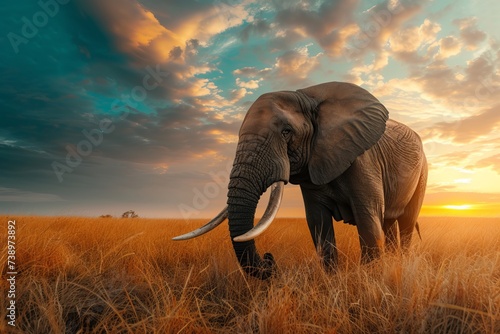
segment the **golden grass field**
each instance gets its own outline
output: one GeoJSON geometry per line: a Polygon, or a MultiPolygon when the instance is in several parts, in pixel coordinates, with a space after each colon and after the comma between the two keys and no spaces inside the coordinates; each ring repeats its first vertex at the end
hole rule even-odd
{"type": "MultiPolygon", "coordinates": [[[[41,333],[372,333],[500,333],[500,219],[454,218],[420,218],[422,242],[415,235],[411,251],[406,255],[389,254],[368,266],[359,265],[359,246],[355,227],[336,222],[336,237],[340,255],[340,267],[336,273],[325,273],[319,264],[304,219],[278,219],[257,241],[259,250],[272,252],[279,266],[279,275],[268,281],[259,281],[244,275],[239,269],[233,253],[225,224],[209,234],[189,241],[175,242],[170,238],[202,225],[203,221],[140,219],[52,217],[0,217],[6,225],[9,219],[16,219],[16,262],[17,266],[16,289],[17,325],[14,330],[3,320],[0,325],[0,332],[41,333]]],[[[3,228],[1,261],[2,269],[2,302],[7,292],[6,270],[7,244],[3,228]]],[[[5,321],[7,307],[4,301],[0,315],[5,321]]]]}

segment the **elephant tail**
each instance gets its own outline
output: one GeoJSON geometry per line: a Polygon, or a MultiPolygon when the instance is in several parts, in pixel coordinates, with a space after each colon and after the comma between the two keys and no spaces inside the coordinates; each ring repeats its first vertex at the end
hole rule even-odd
{"type": "Polygon", "coordinates": [[[420,229],[418,221],[417,221],[415,225],[415,228],[421,241],[422,241],[421,232],[420,234],[420,229]]]}

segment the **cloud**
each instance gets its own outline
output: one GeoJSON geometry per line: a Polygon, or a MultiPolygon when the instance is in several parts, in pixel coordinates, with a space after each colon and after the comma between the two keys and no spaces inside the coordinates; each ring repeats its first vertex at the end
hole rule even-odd
{"type": "Polygon", "coordinates": [[[285,79],[288,84],[295,85],[299,83],[304,83],[308,82],[308,77],[310,73],[319,67],[320,63],[320,57],[324,54],[319,53],[314,56],[310,56],[307,46],[293,50],[291,50],[276,58],[276,62],[274,68],[275,73],[277,77],[285,79]]]}
{"type": "Polygon", "coordinates": [[[272,70],[272,68],[265,68],[260,70],[255,67],[242,67],[244,68],[237,69],[233,71],[233,75],[239,75],[244,76],[250,78],[259,77],[257,78],[262,78],[268,75],[272,70]]]}
{"type": "Polygon", "coordinates": [[[469,151],[458,151],[450,153],[443,154],[438,157],[437,156],[434,160],[435,163],[444,164],[449,166],[453,166],[461,168],[462,167],[467,165],[467,162],[472,154],[475,152],[473,151],[467,150],[469,151]]]}
{"type": "Polygon", "coordinates": [[[176,46],[182,46],[191,39],[195,39],[204,45],[208,43],[212,37],[232,27],[240,25],[246,20],[252,22],[253,18],[245,8],[245,3],[229,5],[219,1],[216,5],[210,4],[204,4],[198,1],[185,1],[181,4],[171,3],[158,3],[153,1],[115,0],[104,2],[93,0],[89,1],[80,1],[79,5],[91,13],[108,32],[112,34],[120,45],[133,47],[156,52],[164,55],[172,50],[176,46]]]}
{"type": "Polygon", "coordinates": [[[470,167],[477,168],[485,168],[492,167],[492,168],[496,173],[500,174],[500,154],[498,154],[482,159],[478,161],[472,166],[470,167]]]}
{"type": "Polygon", "coordinates": [[[343,75],[344,80],[348,82],[353,83],[359,85],[364,85],[375,91],[380,92],[380,88],[384,85],[384,78],[381,73],[381,71],[384,67],[388,65],[389,61],[389,53],[383,49],[381,52],[377,54],[371,64],[359,64],[350,69],[350,70],[347,74],[343,75]]]}
{"type": "Polygon", "coordinates": [[[275,33],[274,38],[270,39],[267,43],[267,49],[272,52],[279,52],[283,50],[288,50],[294,48],[296,44],[305,39],[304,35],[294,30],[282,29],[277,26],[273,30],[275,33]]]}
{"type": "Polygon", "coordinates": [[[245,27],[240,33],[241,38],[243,42],[247,42],[251,35],[254,35],[261,36],[266,34],[272,30],[271,26],[269,23],[262,19],[258,19],[254,21],[245,26],[245,27]]]}
{"type": "MultiPolygon", "coordinates": [[[[110,142],[111,147],[119,145],[123,158],[128,159],[127,152],[133,151],[134,155],[129,157],[135,160],[134,156],[145,157],[144,163],[169,160],[173,163],[192,158],[196,154],[218,149],[217,143],[212,134],[213,128],[228,134],[233,134],[237,132],[239,124],[229,117],[220,120],[215,112],[208,107],[210,111],[204,110],[202,105],[203,101],[198,101],[194,98],[182,103],[157,110],[156,115],[145,115],[141,113],[133,113],[124,121],[117,120],[116,127],[116,143],[110,142]],[[147,138],[149,143],[143,143],[132,138],[131,133],[140,138],[147,138]],[[134,123],[142,125],[139,127],[130,127],[134,123]],[[147,147],[147,152],[143,149],[147,147]]],[[[111,157],[115,152],[109,152],[111,157]]]]}
{"type": "Polygon", "coordinates": [[[452,22],[459,27],[460,31],[460,36],[462,40],[466,46],[469,50],[476,50],[479,44],[485,40],[487,35],[482,31],[477,28],[477,18],[473,17],[468,17],[470,18],[457,19],[452,22]]]}
{"type": "Polygon", "coordinates": [[[271,67],[267,67],[263,69],[259,69],[255,67],[244,67],[233,71],[233,75],[240,76],[253,79],[253,80],[244,81],[236,77],[236,84],[240,87],[248,89],[254,89],[258,88],[259,84],[262,80],[273,79],[272,81],[280,80],[276,86],[282,86],[283,84],[295,86],[299,84],[306,85],[310,83],[308,78],[313,71],[320,67],[320,60],[324,53],[320,52],[312,57],[309,53],[308,45],[287,51],[275,58],[275,64],[271,67]]]}
{"type": "MultiPolygon", "coordinates": [[[[253,16],[247,11],[245,2],[237,4],[226,4],[222,1],[213,6],[209,7],[208,10],[200,10],[200,6],[191,6],[192,12],[184,17],[178,18],[182,20],[182,24],[179,30],[180,34],[189,38],[196,38],[205,44],[209,42],[212,37],[225,31],[230,28],[241,25],[244,22],[253,22],[253,16]]],[[[167,25],[170,20],[166,20],[162,22],[167,25]]],[[[168,5],[164,10],[169,10],[168,5]]],[[[197,5],[200,1],[195,1],[197,5]]],[[[256,26],[260,26],[258,22],[256,26]]]]}
{"type": "MultiPolygon", "coordinates": [[[[451,191],[457,188],[456,187],[455,185],[444,184],[442,183],[436,183],[434,184],[427,184],[426,191],[426,199],[430,195],[434,193],[445,191],[451,191]]],[[[431,201],[429,200],[428,200],[429,202],[431,201]]]]}
{"type": "Polygon", "coordinates": [[[428,205],[447,205],[455,203],[482,204],[494,204],[498,205],[500,202],[500,193],[490,193],[468,192],[435,192],[437,193],[426,194],[425,199],[425,203],[428,205]]]}
{"type": "Polygon", "coordinates": [[[440,39],[438,43],[439,45],[439,51],[436,55],[437,58],[442,59],[448,58],[455,55],[459,54],[461,50],[462,46],[460,42],[456,37],[452,36],[447,36],[447,37],[440,39]]]}
{"type": "Polygon", "coordinates": [[[451,122],[440,122],[432,126],[432,128],[428,129],[426,135],[430,135],[433,137],[438,138],[449,139],[457,143],[468,143],[489,135],[493,131],[500,127],[500,103],[478,114],[455,121],[451,122]]]}
{"type": "Polygon", "coordinates": [[[465,73],[468,79],[472,81],[480,81],[481,79],[485,80],[489,77],[494,80],[498,83],[500,83],[499,77],[500,59],[498,54],[496,59],[488,58],[489,54],[485,52],[484,56],[477,57],[471,61],[469,61],[465,70],[465,73]]]}
{"type": "Polygon", "coordinates": [[[408,1],[404,2],[400,1],[387,0],[375,5],[365,12],[362,21],[364,23],[359,26],[358,32],[348,38],[348,56],[354,59],[358,59],[369,51],[378,52],[384,48],[393,35],[399,32],[402,26],[414,16],[421,11],[423,6],[428,1],[408,1]]]}
{"type": "Polygon", "coordinates": [[[399,31],[408,20],[420,12],[427,0],[403,1],[386,0],[363,12],[359,18],[354,15],[359,5],[359,1],[353,0],[340,0],[338,1],[325,1],[307,5],[303,2],[290,2],[272,1],[276,11],[275,19],[272,25],[267,25],[275,34],[275,38],[269,43],[272,50],[282,50],[291,48],[300,41],[314,39],[329,57],[346,56],[348,60],[358,60],[362,56],[371,51],[377,52],[383,49],[391,35],[399,31]]]}
{"type": "Polygon", "coordinates": [[[44,193],[39,193],[11,188],[0,187],[0,202],[22,202],[26,203],[27,202],[31,203],[42,202],[56,202],[63,201],[63,199],[56,195],[44,193]]]}
{"type": "Polygon", "coordinates": [[[164,64],[173,61],[179,64],[189,64],[193,66],[192,61],[200,46],[206,47],[210,45],[213,37],[233,27],[239,26],[246,22],[252,23],[253,17],[246,9],[245,3],[231,5],[220,2],[213,4],[203,3],[193,0],[188,0],[181,3],[169,2],[158,3],[153,1],[123,0],[125,1],[113,0],[104,2],[95,0],[84,1],[78,0],[76,4],[80,10],[90,16],[96,22],[98,27],[113,43],[114,47],[130,59],[132,64],[139,67],[151,64],[164,64]],[[176,12],[180,15],[172,15],[176,12]]]}
{"type": "Polygon", "coordinates": [[[394,32],[390,38],[390,49],[394,57],[407,63],[422,63],[429,59],[429,48],[436,39],[436,35],[441,29],[440,25],[429,20],[425,19],[423,23],[419,26],[411,27],[394,32]]]}
{"type": "Polygon", "coordinates": [[[239,78],[237,78],[236,81],[236,85],[239,87],[249,89],[255,89],[259,88],[259,82],[263,80],[262,78],[255,80],[243,81],[239,78]]]}
{"type": "Polygon", "coordinates": [[[485,108],[497,102],[495,97],[500,88],[500,58],[489,50],[482,53],[477,57],[467,62],[465,66],[451,68],[443,59],[434,59],[427,63],[411,67],[411,71],[408,80],[413,81],[419,85],[422,92],[431,99],[438,101],[452,108],[457,112],[463,115],[473,112],[477,112],[478,108],[485,108]]]}
{"type": "Polygon", "coordinates": [[[235,103],[235,102],[239,101],[246,96],[248,92],[247,89],[243,88],[238,88],[240,89],[235,89],[231,91],[231,102],[235,103]]]}
{"type": "Polygon", "coordinates": [[[347,0],[340,0],[338,1],[325,1],[316,10],[302,4],[287,7],[278,11],[276,15],[276,19],[277,27],[285,31],[280,34],[295,40],[298,36],[314,38],[327,54],[337,57],[344,46],[348,36],[349,36],[358,30],[353,25],[353,13],[357,5],[357,1],[347,0]]]}
{"type": "Polygon", "coordinates": [[[392,51],[397,53],[402,52],[414,52],[423,47],[429,44],[435,40],[437,34],[441,29],[441,25],[434,23],[427,19],[425,19],[422,25],[418,26],[410,27],[399,31],[393,34],[390,39],[391,49],[392,51]]]}
{"type": "Polygon", "coordinates": [[[146,8],[140,3],[134,0],[126,0],[119,3],[116,1],[108,1],[104,2],[92,0],[90,1],[79,1],[78,4],[85,12],[89,14],[98,21],[102,29],[106,31],[109,36],[112,37],[116,47],[123,52],[133,55],[137,58],[144,56],[148,57],[150,62],[158,62],[162,59],[166,59],[173,48],[179,45],[183,45],[185,41],[179,35],[163,26],[152,12],[146,8]]]}

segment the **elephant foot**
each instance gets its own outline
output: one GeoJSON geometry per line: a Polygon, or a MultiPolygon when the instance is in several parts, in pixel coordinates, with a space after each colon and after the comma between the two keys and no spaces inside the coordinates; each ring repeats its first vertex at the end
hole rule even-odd
{"type": "Polygon", "coordinates": [[[322,265],[326,272],[330,273],[334,273],[337,271],[338,265],[338,259],[336,255],[335,256],[331,256],[325,257],[322,258],[322,265]]]}
{"type": "Polygon", "coordinates": [[[381,254],[382,253],[380,248],[376,247],[362,247],[361,263],[363,264],[367,264],[379,258],[380,258],[381,254]]]}

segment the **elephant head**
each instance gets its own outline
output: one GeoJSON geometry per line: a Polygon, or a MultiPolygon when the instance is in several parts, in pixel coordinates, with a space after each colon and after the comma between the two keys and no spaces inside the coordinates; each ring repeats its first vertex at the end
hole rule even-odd
{"type": "Polygon", "coordinates": [[[263,259],[258,253],[253,239],[271,223],[278,210],[284,186],[287,182],[298,183],[305,181],[318,185],[327,184],[343,173],[357,157],[376,143],[384,132],[388,113],[385,107],[373,96],[365,90],[353,84],[330,82],[295,91],[285,91],[269,93],[260,96],[250,107],[242,124],[239,134],[239,140],[229,182],[227,206],[218,216],[200,229],[173,239],[182,240],[198,236],[209,231],[228,218],[230,234],[237,258],[246,272],[254,276],[264,279],[272,275],[274,264],[272,254],[265,254],[263,259]],[[261,221],[253,227],[254,215],[258,201],[263,192],[271,186],[272,191],[269,204],[261,221]]]}

